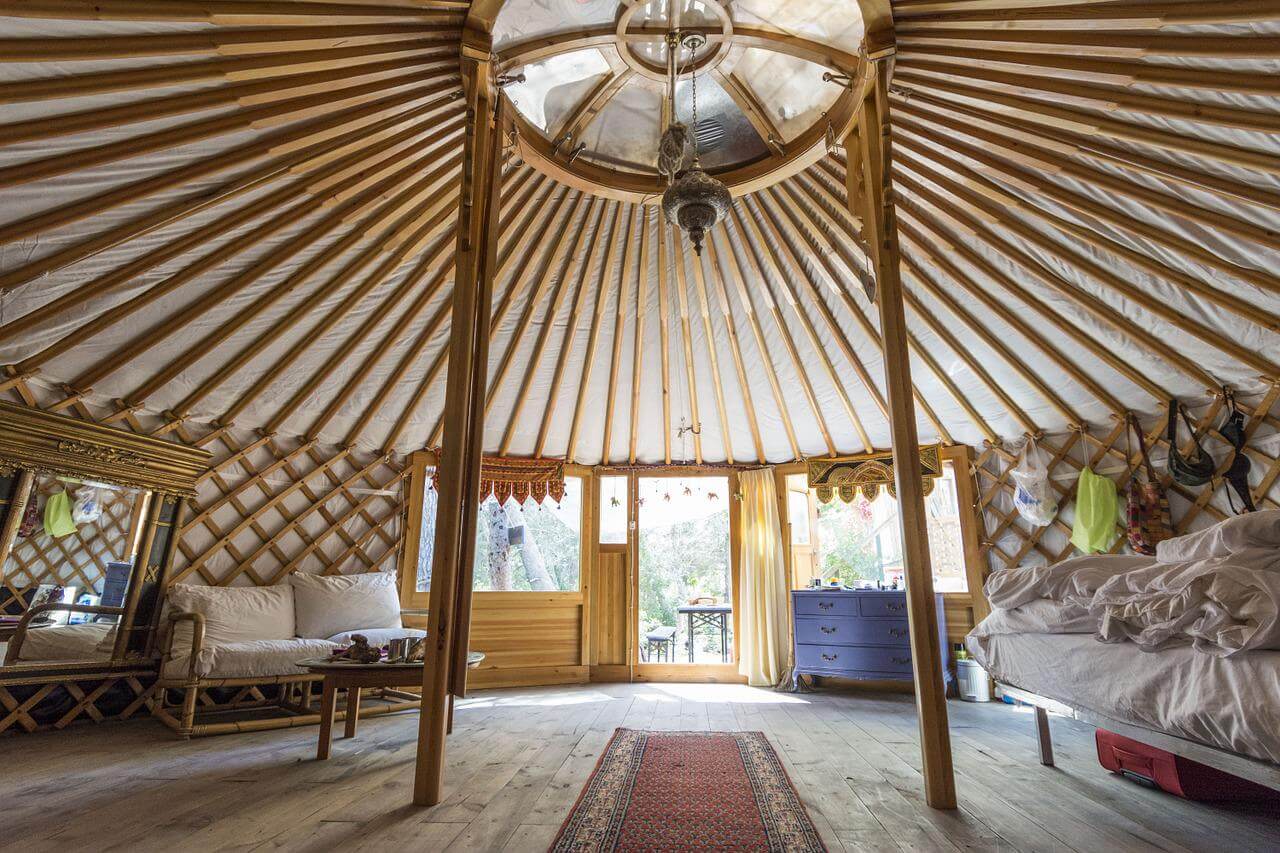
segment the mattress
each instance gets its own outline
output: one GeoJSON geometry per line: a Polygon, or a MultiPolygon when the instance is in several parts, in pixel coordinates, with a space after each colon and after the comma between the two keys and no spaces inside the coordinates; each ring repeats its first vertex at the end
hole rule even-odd
{"type": "Polygon", "coordinates": [[[999,633],[980,636],[975,632],[966,642],[972,654],[993,678],[1067,705],[1270,762],[1280,763],[1280,651],[1258,651],[1225,659],[1196,652],[1189,646],[1147,653],[1130,643],[1103,644],[1088,634],[999,633]]]}

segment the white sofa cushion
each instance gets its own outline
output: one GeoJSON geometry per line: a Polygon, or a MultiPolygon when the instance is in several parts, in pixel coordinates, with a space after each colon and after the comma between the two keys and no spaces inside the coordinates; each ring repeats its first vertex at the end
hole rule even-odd
{"type": "Polygon", "coordinates": [[[391,640],[406,637],[420,638],[425,637],[427,632],[421,629],[403,628],[375,628],[373,629],[357,629],[341,632],[326,638],[331,642],[344,646],[349,646],[352,641],[352,637],[357,634],[363,635],[371,646],[379,647],[387,645],[391,640]]]}
{"type": "Polygon", "coordinates": [[[366,632],[377,628],[398,629],[402,627],[395,575],[386,571],[352,575],[319,576],[294,573],[289,578],[294,591],[297,636],[308,638],[326,638],[345,632],[366,632]]]}
{"type": "MultiPolygon", "coordinates": [[[[300,660],[326,657],[339,646],[326,640],[293,638],[285,640],[278,639],[238,642],[203,648],[197,658],[196,673],[201,678],[251,678],[295,675],[306,671],[295,664],[300,660]]],[[[162,673],[162,678],[182,681],[187,677],[189,668],[189,655],[181,655],[165,661],[162,673]]]]}
{"type": "MultiPolygon", "coordinates": [[[[294,592],[292,586],[285,584],[262,587],[219,587],[177,584],[169,590],[167,604],[174,611],[199,613],[204,617],[205,627],[203,646],[209,647],[262,640],[286,640],[295,637],[294,592]]],[[[192,623],[187,620],[176,623],[172,648],[175,655],[188,656],[192,641],[192,623]]]]}

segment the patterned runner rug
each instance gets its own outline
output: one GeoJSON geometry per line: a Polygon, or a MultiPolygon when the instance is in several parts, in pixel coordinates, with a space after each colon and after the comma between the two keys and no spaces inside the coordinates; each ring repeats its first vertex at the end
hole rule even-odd
{"type": "Polygon", "coordinates": [[[761,732],[654,732],[618,728],[550,850],[554,851],[602,851],[625,850],[666,851],[709,849],[744,851],[826,851],[774,750],[761,732]]]}

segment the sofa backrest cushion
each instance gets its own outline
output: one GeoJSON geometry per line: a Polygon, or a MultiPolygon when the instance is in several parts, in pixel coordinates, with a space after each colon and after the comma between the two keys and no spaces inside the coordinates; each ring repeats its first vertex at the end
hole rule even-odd
{"type": "MultiPolygon", "coordinates": [[[[259,640],[289,639],[295,636],[294,591],[290,585],[284,584],[262,587],[224,587],[176,584],[168,591],[168,604],[175,611],[200,613],[205,619],[204,647],[259,640]]],[[[176,655],[188,654],[191,646],[191,622],[179,622],[175,628],[173,650],[176,655]]]]}
{"type": "Polygon", "coordinates": [[[327,638],[340,633],[363,629],[402,628],[399,600],[395,575],[388,572],[373,572],[364,574],[325,576],[310,575],[294,572],[289,578],[294,590],[297,635],[306,638],[327,638]]]}

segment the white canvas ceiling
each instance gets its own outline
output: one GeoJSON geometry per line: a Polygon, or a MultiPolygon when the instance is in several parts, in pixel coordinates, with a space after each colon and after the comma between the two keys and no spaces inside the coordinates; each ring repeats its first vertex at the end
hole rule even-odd
{"type": "MultiPolygon", "coordinates": [[[[195,3],[0,3],[0,362],[41,390],[42,402],[140,414],[154,430],[183,418],[400,451],[438,444],[444,387],[453,228],[463,129],[456,57],[460,14],[425,3],[195,3]]],[[[1164,19],[1127,12],[1144,4],[1037,5],[1008,3],[898,2],[894,97],[895,167],[922,438],[971,442],[1106,420],[1120,408],[1152,413],[1170,394],[1195,401],[1223,382],[1249,390],[1280,374],[1280,75],[1280,5],[1163,3],[1164,19]]],[[[844,197],[844,155],[837,151],[797,176],[741,198],[700,259],[652,207],[608,200],[561,185],[511,157],[504,170],[500,277],[495,286],[487,450],[594,462],[767,461],[888,446],[875,308],[863,292],[866,265],[844,197]]]]}

